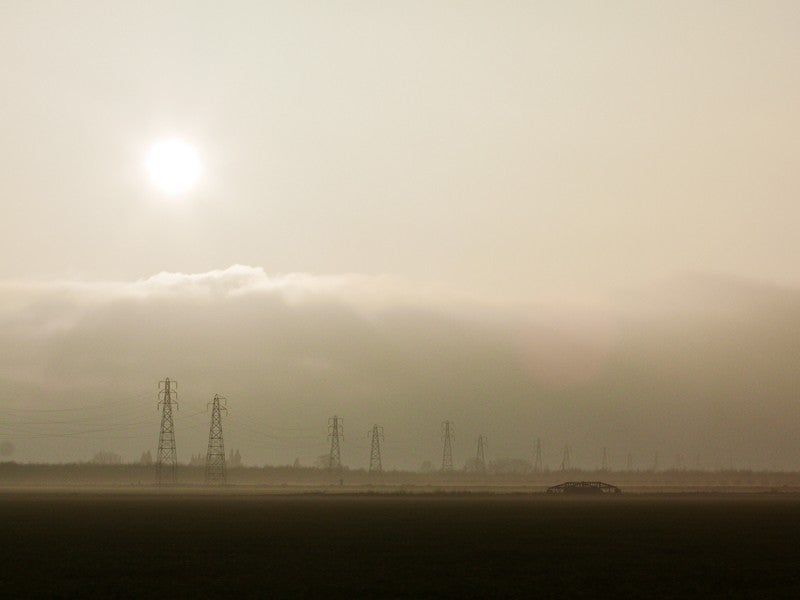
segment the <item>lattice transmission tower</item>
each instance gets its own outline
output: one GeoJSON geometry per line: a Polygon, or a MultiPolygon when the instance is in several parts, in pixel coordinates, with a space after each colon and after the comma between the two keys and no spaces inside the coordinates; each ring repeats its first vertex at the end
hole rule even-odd
{"type": "Polygon", "coordinates": [[[384,437],[383,431],[383,427],[379,426],[376,423],[368,434],[371,441],[371,450],[369,468],[369,473],[382,473],[381,443],[384,437]]]}
{"type": "Polygon", "coordinates": [[[343,431],[342,418],[334,416],[328,419],[328,436],[331,443],[329,455],[328,466],[330,470],[340,470],[342,466],[341,462],[340,447],[340,443],[343,438],[343,431]]]}
{"type": "Polygon", "coordinates": [[[176,474],[177,460],[174,427],[172,411],[173,407],[178,408],[177,395],[177,382],[167,378],[159,383],[158,408],[162,410],[162,415],[157,459],[156,464],[156,477],[158,485],[176,483],[176,474]]]}
{"type": "Polygon", "coordinates": [[[207,406],[211,406],[211,417],[208,446],[205,467],[205,484],[226,484],[226,468],[221,413],[223,411],[227,412],[226,399],[216,394],[213,399],[207,406]]]}
{"type": "Polygon", "coordinates": [[[447,420],[442,423],[443,456],[442,463],[442,471],[452,471],[453,469],[452,447],[453,431],[453,423],[447,420]]]}
{"type": "Polygon", "coordinates": [[[540,438],[537,438],[535,447],[534,456],[534,464],[533,468],[534,472],[539,473],[543,472],[543,467],[542,454],[541,443],[540,438]]]}
{"type": "Polygon", "coordinates": [[[476,466],[477,470],[483,473],[487,472],[486,471],[486,463],[485,456],[486,440],[485,436],[481,434],[478,438],[477,443],[476,466]]]}
{"type": "Polygon", "coordinates": [[[563,450],[561,466],[561,471],[567,471],[571,469],[571,463],[570,450],[569,445],[565,445],[563,450]]]}

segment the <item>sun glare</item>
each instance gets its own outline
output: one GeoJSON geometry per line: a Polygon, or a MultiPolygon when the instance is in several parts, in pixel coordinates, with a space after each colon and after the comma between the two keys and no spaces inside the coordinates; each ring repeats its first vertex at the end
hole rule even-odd
{"type": "Polygon", "coordinates": [[[169,195],[177,195],[190,191],[197,183],[201,174],[201,162],[197,151],[192,145],[178,138],[170,138],[158,141],[151,147],[146,160],[146,168],[151,182],[162,192],[169,195]]]}

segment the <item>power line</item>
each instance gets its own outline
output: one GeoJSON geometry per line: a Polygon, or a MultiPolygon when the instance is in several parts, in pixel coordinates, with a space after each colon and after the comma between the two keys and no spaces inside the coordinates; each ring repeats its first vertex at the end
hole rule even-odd
{"type": "Polygon", "coordinates": [[[77,412],[83,412],[89,410],[112,408],[125,404],[131,404],[131,406],[137,406],[136,401],[147,397],[152,392],[141,392],[132,398],[128,398],[111,402],[105,402],[101,404],[87,405],[72,407],[48,408],[30,408],[6,407],[0,408],[0,412],[44,413],[77,412]]]}

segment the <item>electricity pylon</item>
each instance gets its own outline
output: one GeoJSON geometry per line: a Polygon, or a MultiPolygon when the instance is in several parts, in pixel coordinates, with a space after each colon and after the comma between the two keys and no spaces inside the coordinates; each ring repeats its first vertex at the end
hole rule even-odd
{"type": "Polygon", "coordinates": [[[566,471],[571,469],[571,465],[570,452],[569,445],[565,445],[563,451],[561,466],[561,471],[566,471]]]}
{"type": "Polygon", "coordinates": [[[328,436],[331,442],[328,464],[329,470],[341,470],[340,442],[343,437],[343,431],[342,418],[334,416],[328,419],[328,436]]]}
{"type": "Polygon", "coordinates": [[[453,424],[449,421],[443,421],[442,426],[443,452],[442,467],[442,471],[453,471],[453,466],[452,452],[453,424]]]}
{"type": "Polygon", "coordinates": [[[537,438],[536,442],[534,458],[534,464],[533,471],[540,474],[543,470],[542,455],[540,438],[537,438]]]}
{"type": "Polygon", "coordinates": [[[226,399],[216,394],[213,399],[207,406],[211,405],[211,417],[208,446],[205,467],[205,484],[224,484],[226,481],[226,473],[225,454],[221,416],[222,410],[227,412],[226,399]]]}
{"type": "Polygon", "coordinates": [[[381,449],[381,442],[383,439],[383,427],[381,427],[376,424],[368,434],[371,440],[371,450],[369,468],[369,473],[380,473],[384,470],[382,468],[381,449]]]}
{"type": "Polygon", "coordinates": [[[603,446],[602,463],[601,470],[603,471],[607,471],[608,469],[608,461],[607,448],[603,446]]]}
{"type": "Polygon", "coordinates": [[[162,415],[156,469],[157,485],[168,483],[172,484],[176,483],[176,471],[177,461],[176,448],[172,410],[173,405],[177,408],[177,383],[167,378],[159,383],[158,406],[162,411],[162,415]]]}
{"type": "Polygon", "coordinates": [[[480,472],[485,473],[486,469],[485,452],[486,440],[485,436],[481,434],[478,438],[477,442],[477,446],[476,467],[480,472]]]}

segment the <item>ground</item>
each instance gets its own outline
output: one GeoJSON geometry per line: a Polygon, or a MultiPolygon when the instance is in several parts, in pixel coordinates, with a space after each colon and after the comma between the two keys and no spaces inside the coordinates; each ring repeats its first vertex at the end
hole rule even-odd
{"type": "Polygon", "coordinates": [[[36,596],[202,596],[439,598],[534,597],[800,597],[800,496],[792,494],[680,495],[629,495],[595,498],[548,497],[542,494],[417,494],[395,495],[343,494],[281,494],[230,490],[218,493],[143,488],[138,490],[0,491],[0,573],[5,597],[36,596]]]}

